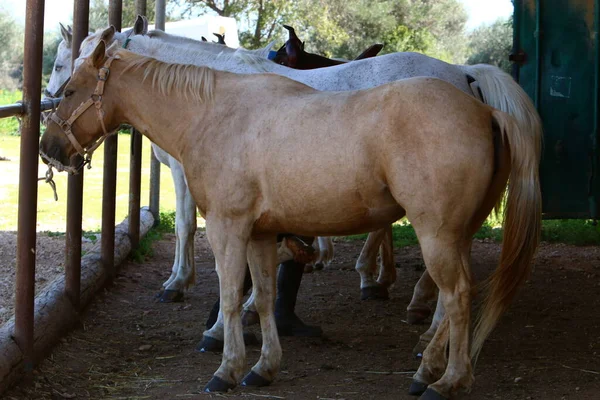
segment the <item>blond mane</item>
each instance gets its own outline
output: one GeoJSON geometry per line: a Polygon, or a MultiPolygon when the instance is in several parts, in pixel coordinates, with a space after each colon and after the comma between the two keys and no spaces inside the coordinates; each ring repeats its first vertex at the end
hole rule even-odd
{"type": "Polygon", "coordinates": [[[190,95],[194,101],[204,102],[212,101],[213,97],[215,76],[213,70],[207,67],[185,64],[169,63],[160,61],[154,58],[144,56],[122,49],[117,49],[115,56],[127,64],[123,72],[124,73],[129,70],[136,70],[144,67],[144,73],[143,80],[151,78],[153,88],[157,88],[162,95],[168,95],[175,90],[187,99],[190,95]]]}

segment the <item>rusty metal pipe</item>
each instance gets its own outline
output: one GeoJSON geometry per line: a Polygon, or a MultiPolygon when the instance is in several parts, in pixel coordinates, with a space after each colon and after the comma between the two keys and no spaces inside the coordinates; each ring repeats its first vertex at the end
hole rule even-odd
{"type": "MultiPolygon", "coordinates": [[[[104,143],[104,162],[103,185],[102,220],[101,253],[101,257],[109,280],[113,279],[116,273],[114,262],[115,232],[116,187],[117,162],[118,140],[118,135],[112,135],[107,138],[104,143]]],[[[109,24],[114,26],[117,31],[121,31],[122,23],[122,0],[110,0],[109,5],[109,24]]]]}
{"type": "MultiPolygon", "coordinates": [[[[142,153],[142,136],[136,129],[132,127],[131,132],[130,176],[129,187],[129,236],[131,243],[132,249],[138,248],[140,237],[140,216],[141,194],[141,175],[142,153]]],[[[147,0],[136,0],[136,13],[139,15],[146,15],[147,11],[147,0]]]]}
{"type": "MultiPolygon", "coordinates": [[[[76,310],[79,308],[80,302],[81,258],[81,252],[83,193],[84,169],[78,175],[69,175],[67,186],[67,216],[66,239],[65,282],[65,291],[76,310]]],[[[74,4],[73,21],[72,61],[78,57],[80,45],[88,34],[89,18],[89,0],[76,0],[74,4]]]]}
{"type": "Polygon", "coordinates": [[[15,339],[24,355],[25,371],[31,373],[35,361],[33,352],[34,322],[35,273],[36,243],[37,201],[37,180],[40,116],[41,82],[43,46],[44,0],[27,0],[26,7],[26,22],[24,47],[23,96],[23,105],[26,111],[21,130],[18,220],[16,288],[15,299],[15,339]]]}

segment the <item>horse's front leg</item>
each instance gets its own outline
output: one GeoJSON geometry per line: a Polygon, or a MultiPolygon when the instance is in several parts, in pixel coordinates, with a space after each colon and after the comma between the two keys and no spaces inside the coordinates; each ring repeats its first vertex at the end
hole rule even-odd
{"type": "Polygon", "coordinates": [[[318,252],[318,257],[314,265],[314,269],[318,270],[322,270],[325,266],[329,266],[333,260],[334,254],[334,250],[333,243],[331,237],[317,237],[316,240],[318,252]]]}
{"type": "MultiPolygon", "coordinates": [[[[246,264],[246,256],[251,224],[246,221],[212,217],[207,215],[207,236],[215,257],[217,274],[219,278],[220,292],[220,309],[219,318],[222,322],[224,341],[222,363],[204,389],[208,392],[225,392],[235,386],[242,376],[246,365],[245,349],[240,314],[243,295],[243,287],[246,264]]],[[[220,321],[215,325],[220,325],[220,321]]]]}
{"type": "Polygon", "coordinates": [[[176,222],[175,226],[176,238],[176,250],[173,271],[170,278],[164,285],[165,289],[159,301],[166,302],[180,301],[183,297],[184,290],[195,284],[194,236],[197,227],[196,214],[196,206],[188,187],[181,164],[169,156],[169,163],[174,183],[176,195],[176,222]]]}
{"type": "Polygon", "coordinates": [[[241,385],[248,386],[264,386],[270,384],[274,379],[280,365],[282,352],[278,337],[274,312],[275,280],[277,261],[277,247],[275,235],[266,235],[259,238],[253,238],[250,242],[248,248],[248,261],[253,283],[254,306],[259,316],[263,341],[260,358],[258,362],[244,379],[241,385]]]}
{"type": "Polygon", "coordinates": [[[377,231],[369,233],[368,237],[358,258],[355,268],[359,274],[361,279],[361,300],[372,299],[389,299],[389,294],[387,288],[376,281],[374,276],[376,268],[378,249],[385,235],[385,229],[381,229],[377,231]]]}
{"type": "Polygon", "coordinates": [[[380,266],[379,275],[377,282],[387,288],[391,287],[395,282],[397,276],[393,251],[393,244],[392,225],[388,225],[385,229],[385,233],[380,246],[380,266]]]}

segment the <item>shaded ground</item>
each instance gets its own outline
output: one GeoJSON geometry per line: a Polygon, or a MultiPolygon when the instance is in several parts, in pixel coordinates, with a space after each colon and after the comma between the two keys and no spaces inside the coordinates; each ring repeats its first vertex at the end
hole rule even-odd
{"type": "MultiPolygon", "coordinates": [[[[61,235],[39,232],[37,236],[36,251],[36,293],[43,289],[47,284],[51,282],[59,275],[64,273],[65,245],[65,235],[61,235]]],[[[0,231],[0,325],[7,321],[14,313],[14,306],[16,261],[17,233],[13,232],[0,231]]],[[[87,251],[93,244],[85,238],[82,244],[82,251],[87,251]]]]}
{"type": "MultiPolygon", "coordinates": [[[[406,394],[412,372],[419,366],[411,355],[411,349],[426,326],[409,326],[404,321],[406,308],[423,266],[418,247],[397,249],[398,279],[388,302],[366,302],[360,300],[358,275],[352,270],[362,242],[337,242],[335,263],[328,269],[304,276],[297,312],[304,318],[323,327],[326,336],[322,339],[282,338],[283,356],[282,370],[272,387],[260,389],[238,388],[228,394],[219,396],[201,393],[202,388],[219,365],[221,354],[199,354],[193,350],[202,333],[205,319],[218,291],[212,256],[200,232],[197,238],[198,285],[188,293],[184,304],[157,304],[153,296],[169,274],[174,248],[172,235],[155,244],[155,256],[143,264],[129,263],[124,266],[114,285],[98,297],[83,315],[81,327],[70,334],[37,369],[33,378],[5,394],[5,399],[56,399],[69,398],[122,399],[266,398],[307,399],[412,399],[406,394]]],[[[460,397],[466,399],[599,399],[600,392],[600,248],[542,245],[534,275],[484,347],[475,372],[476,382],[471,394],[460,397]]],[[[498,244],[477,242],[474,246],[473,263],[478,276],[488,273],[495,265],[500,249],[498,244]]],[[[248,347],[247,354],[249,368],[259,358],[259,347],[248,347]]]]}

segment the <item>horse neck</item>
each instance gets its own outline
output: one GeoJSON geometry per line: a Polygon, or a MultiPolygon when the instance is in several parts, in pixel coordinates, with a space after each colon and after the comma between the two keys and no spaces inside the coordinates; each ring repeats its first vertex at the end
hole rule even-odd
{"type": "Polygon", "coordinates": [[[111,93],[105,94],[104,99],[110,97],[115,113],[109,120],[115,126],[125,123],[133,126],[158,146],[177,159],[181,152],[182,137],[189,128],[189,121],[198,117],[204,108],[201,104],[197,106],[190,106],[190,101],[173,90],[171,95],[163,96],[157,88],[153,88],[151,79],[144,79],[144,68],[124,71],[125,63],[115,61],[111,67],[111,79],[107,82],[106,91],[113,89],[111,93]],[[177,109],[176,116],[172,111],[177,109]]]}

